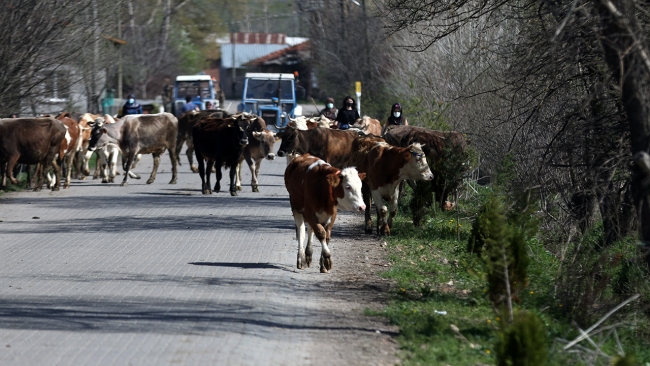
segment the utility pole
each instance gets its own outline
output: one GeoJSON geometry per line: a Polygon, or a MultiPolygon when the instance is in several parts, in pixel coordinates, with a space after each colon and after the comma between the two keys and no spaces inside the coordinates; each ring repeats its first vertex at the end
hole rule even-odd
{"type": "Polygon", "coordinates": [[[269,33],[268,16],[268,0],[264,0],[264,6],[263,6],[265,25],[264,30],[265,28],[265,33],[269,33]]]}
{"type": "MultiPolygon", "coordinates": [[[[123,96],[122,88],[123,90],[123,70],[122,51],[122,47],[118,45],[118,75],[117,98],[122,100],[123,96]]],[[[122,40],[121,17],[121,0],[117,0],[117,38],[122,40]]]]}

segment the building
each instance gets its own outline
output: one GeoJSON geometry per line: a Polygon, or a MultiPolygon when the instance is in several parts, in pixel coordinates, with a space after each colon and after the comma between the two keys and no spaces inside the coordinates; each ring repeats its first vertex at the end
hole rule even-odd
{"type": "MultiPolygon", "coordinates": [[[[301,75],[307,76],[311,74],[308,70],[309,48],[308,38],[298,37],[289,37],[280,33],[231,33],[227,39],[217,40],[221,47],[219,67],[219,83],[227,98],[234,99],[240,99],[242,90],[244,76],[245,72],[273,72],[292,73],[297,72],[301,75]]],[[[300,83],[308,92],[311,88],[308,80],[304,82],[300,78],[300,83]]]]}

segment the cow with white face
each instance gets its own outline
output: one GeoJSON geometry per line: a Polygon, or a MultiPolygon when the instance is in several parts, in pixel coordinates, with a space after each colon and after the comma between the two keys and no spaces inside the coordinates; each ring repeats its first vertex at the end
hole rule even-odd
{"type": "Polygon", "coordinates": [[[372,136],[362,136],[355,139],[352,145],[352,149],[355,153],[350,155],[347,166],[356,166],[359,171],[367,173],[367,178],[364,185],[364,197],[367,207],[365,229],[367,234],[372,234],[372,221],[370,213],[370,195],[377,209],[377,230],[379,235],[390,235],[393,219],[397,214],[400,182],[404,180],[422,180],[429,181],[433,179],[433,175],[430,169],[420,143],[414,143],[406,147],[397,147],[387,144],[383,138],[372,136]],[[390,210],[384,204],[384,200],[389,202],[390,210]]]}
{"type": "Polygon", "coordinates": [[[361,189],[366,173],[358,173],[354,166],[341,170],[312,155],[304,154],[294,159],[287,167],[284,174],[285,184],[290,196],[290,203],[295,223],[298,242],[297,267],[303,269],[311,265],[313,250],[312,245],[314,233],[321,244],[322,248],[320,260],[320,273],[328,273],[332,267],[331,253],[328,246],[331,238],[331,231],[337,215],[337,209],[356,211],[363,211],[367,208],[363,201],[361,189]],[[306,248],[302,248],[305,237],[305,223],[307,223],[307,241],[306,248]]]}

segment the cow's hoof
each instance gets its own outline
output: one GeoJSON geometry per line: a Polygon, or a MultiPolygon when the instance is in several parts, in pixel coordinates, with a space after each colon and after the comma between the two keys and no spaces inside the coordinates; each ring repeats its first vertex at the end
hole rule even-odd
{"type": "Polygon", "coordinates": [[[386,224],[382,226],[380,230],[378,230],[379,235],[386,236],[390,236],[390,227],[386,224]]]}
{"type": "Polygon", "coordinates": [[[63,188],[65,189],[69,189],[70,188],[70,184],[65,184],[63,188]]]}
{"type": "Polygon", "coordinates": [[[325,257],[321,256],[320,261],[320,272],[323,273],[328,273],[332,268],[332,262],[331,257],[325,257]]]}
{"type": "Polygon", "coordinates": [[[146,183],[147,184],[152,184],[154,181],[154,179],[151,179],[151,178],[147,180],[146,183]]]}
{"type": "Polygon", "coordinates": [[[306,253],[305,258],[305,262],[307,267],[310,267],[312,262],[312,254],[310,253],[306,253]]]}
{"type": "Polygon", "coordinates": [[[102,179],[102,183],[105,184],[109,183],[109,180],[107,179],[102,179]]]}
{"type": "Polygon", "coordinates": [[[121,175],[121,174],[118,170],[117,172],[116,170],[115,175],[121,175]]]}
{"type": "Polygon", "coordinates": [[[54,187],[52,187],[51,190],[54,191],[60,191],[60,187],[56,186],[54,187]]]}
{"type": "Polygon", "coordinates": [[[79,176],[78,175],[77,180],[86,180],[86,176],[79,176]]]}
{"type": "Polygon", "coordinates": [[[114,183],[114,178],[109,178],[109,183],[114,183]]]}
{"type": "Polygon", "coordinates": [[[32,191],[36,192],[40,192],[42,188],[41,187],[37,187],[32,191]]]}
{"type": "Polygon", "coordinates": [[[197,167],[193,166],[191,166],[191,170],[193,173],[197,173],[199,172],[197,167]]]}
{"type": "Polygon", "coordinates": [[[90,175],[90,171],[85,169],[84,168],[83,173],[85,176],[89,176],[90,175]]]}
{"type": "Polygon", "coordinates": [[[141,176],[137,174],[134,173],[132,177],[135,179],[141,179],[141,176]]]}
{"type": "Polygon", "coordinates": [[[236,186],[236,190],[238,191],[242,191],[242,187],[240,186],[236,186]]]}
{"type": "Polygon", "coordinates": [[[168,183],[171,184],[177,184],[177,179],[175,178],[173,179],[168,183]]]}
{"type": "Polygon", "coordinates": [[[365,229],[365,234],[371,235],[373,233],[373,229],[372,226],[366,226],[365,229]]]}
{"type": "Polygon", "coordinates": [[[252,188],[252,192],[256,192],[259,193],[259,189],[258,186],[253,186],[252,188]]]}
{"type": "Polygon", "coordinates": [[[126,186],[129,184],[127,182],[123,182],[122,181],[121,186],[126,186]]]}
{"type": "Polygon", "coordinates": [[[231,196],[238,196],[238,195],[236,191],[232,191],[230,192],[231,196]]]}

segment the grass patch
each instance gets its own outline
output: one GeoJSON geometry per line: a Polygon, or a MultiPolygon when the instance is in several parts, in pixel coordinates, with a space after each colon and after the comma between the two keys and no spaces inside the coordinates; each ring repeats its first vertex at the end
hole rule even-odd
{"type": "MultiPolygon", "coordinates": [[[[496,363],[495,352],[498,339],[499,318],[487,296],[487,282],[483,261],[477,256],[466,251],[473,219],[479,207],[474,203],[461,203],[459,211],[443,212],[430,212],[419,227],[414,227],[404,203],[400,208],[400,214],[395,221],[391,237],[386,238],[391,268],[382,275],[395,281],[392,299],[383,311],[368,314],[386,317],[400,328],[399,338],[404,365],[492,365],[496,363]]],[[[547,250],[540,239],[534,237],[525,242],[530,262],[528,269],[529,285],[520,293],[517,308],[536,314],[544,325],[551,347],[547,365],[583,364],[573,356],[562,351],[557,339],[574,339],[579,335],[573,322],[575,313],[569,311],[558,288],[562,273],[567,272],[556,256],[547,250]]],[[[628,306],[609,319],[607,324],[621,323],[616,332],[626,353],[634,355],[643,366],[650,361],[650,330],[649,311],[628,306]]],[[[617,265],[602,270],[611,280],[595,303],[589,306],[601,311],[612,308],[630,294],[641,291],[644,304],[650,303],[648,276],[633,268],[617,265]]],[[[634,243],[629,240],[618,243],[603,253],[584,259],[583,264],[614,257],[620,264],[635,256],[634,243]]],[[[618,351],[615,339],[611,336],[603,345],[602,350],[610,355],[616,355],[618,351]]],[[[585,237],[585,241],[593,240],[594,233],[585,237]]],[[[409,191],[401,202],[408,202],[409,191]]]]}

